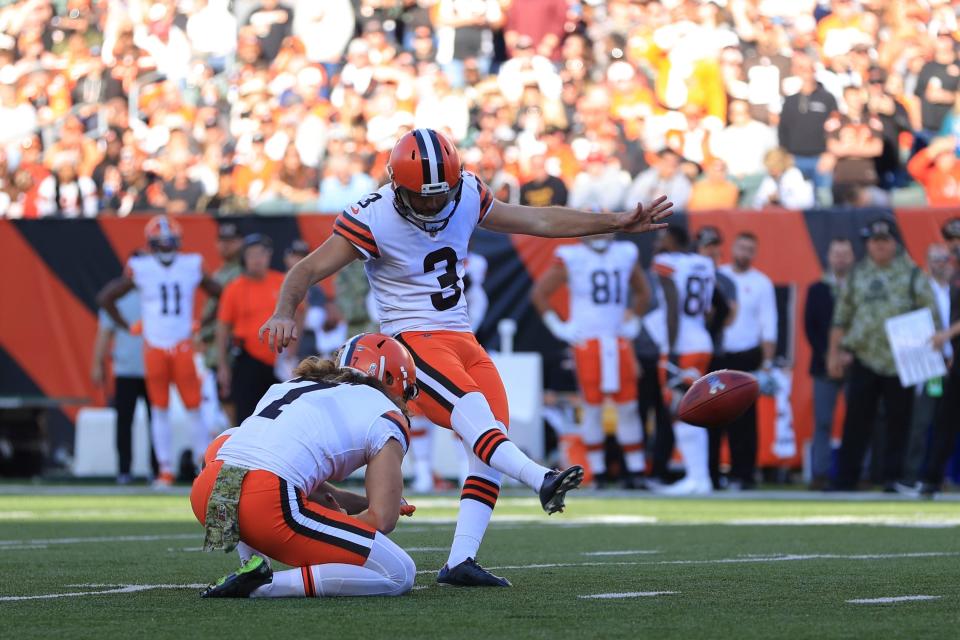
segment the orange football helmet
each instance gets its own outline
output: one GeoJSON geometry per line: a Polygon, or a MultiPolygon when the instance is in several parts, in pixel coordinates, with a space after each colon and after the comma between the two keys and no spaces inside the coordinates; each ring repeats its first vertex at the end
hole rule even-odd
{"type": "Polygon", "coordinates": [[[172,258],[174,253],[179,250],[182,236],[182,228],[178,222],[164,215],[156,215],[149,220],[145,228],[145,234],[150,250],[163,260],[172,258]]]}
{"type": "Polygon", "coordinates": [[[337,364],[342,368],[350,368],[380,381],[393,396],[407,400],[415,398],[419,393],[416,381],[416,368],[412,355],[402,344],[393,338],[381,334],[371,333],[363,333],[350,338],[341,348],[337,356],[337,364]]]}
{"type": "Polygon", "coordinates": [[[447,137],[433,129],[421,128],[406,133],[396,142],[389,159],[387,169],[395,194],[394,203],[400,215],[426,232],[435,233],[446,227],[459,202],[462,183],[462,165],[457,149],[447,137]]]}

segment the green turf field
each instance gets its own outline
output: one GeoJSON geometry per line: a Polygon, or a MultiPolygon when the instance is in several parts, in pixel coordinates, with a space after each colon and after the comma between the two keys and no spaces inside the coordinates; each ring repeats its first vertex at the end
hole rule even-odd
{"type": "Polygon", "coordinates": [[[403,598],[211,601],[198,599],[198,588],[236,567],[235,557],[200,553],[201,534],[184,495],[72,493],[67,488],[4,489],[0,499],[0,628],[8,638],[327,638],[657,638],[960,638],[960,502],[866,501],[783,499],[735,499],[687,500],[600,498],[585,492],[570,496],[567,514],[546,518],[531,498],[502,498],[479,561],[513,580],[514,589],[460,590],[435,587],[432,574],[445,559],[457,503],[453,498],[410,499],[420,507],[414,519],[404,520],[392,538],[409,550],[420,571],[415,591],[403,598]],[[934,595],[927,600],[862,605],[849,600],[934,595]]]}

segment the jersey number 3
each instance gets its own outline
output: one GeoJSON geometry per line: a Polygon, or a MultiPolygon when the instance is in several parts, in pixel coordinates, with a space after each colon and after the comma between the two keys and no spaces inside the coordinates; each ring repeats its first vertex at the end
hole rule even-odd
{"type": "Polygon", "coordinates": [[[428,254],[424,259],[423,267],[426,274],[435,271],[441,264],[444,270],[437,278],[441,291],[431,295],[430,300],[436,310],[441,311],[448,310],[456,306],[462,294],[462,290],[460,286],[460,279],[457,272],[458,259],[455,251],[450,247],[444,247],[428,254]]]}

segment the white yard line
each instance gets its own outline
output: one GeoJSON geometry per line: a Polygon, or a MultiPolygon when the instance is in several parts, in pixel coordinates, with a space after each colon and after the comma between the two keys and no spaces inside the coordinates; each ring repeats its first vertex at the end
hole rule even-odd
{"type": "Polygon", "coordinates": [[[408,552],[428,552],[447,551],[449,547],[407,547],[403,549],[408,552]]]}
{"type": "Polygon", "coordinates": [[[168,540],[189,539],[199,539],[200,533],[195,534],[170,534],[115,536],[81,537],[53,538],[44,539],[0,540],[0,550],[13,547],[28,547],[39,545],[80,544],[111,542],[134,542],[168,540]]]}
{"type": "Polygon", "coordinates": [[[208,586],[203,584],[177,584],[131,585],[76,585],[84,587],[113,587],[107,589],[92,591],[84,591],[24,596],[0,596],[0,602],[51,599],[88,596],[130,593],[158,589],[196,589],[208,586]]]}
{"type": "Polygon", "coordinates": [[[607,593],[587,595],[581,595],[577,597],[580,599],[618,599],[644,597],[653,597],[663,595],[672,595],[677,594],[680,592],[670,591],[651,591],[647,592],[633,592],[611,593],[607,593]]]}
{"type": "Polygon", "coordinates": [[[942,596],[922,595],[913,595],[909,596],[884,597],[876,598],[847,600],[846,603],[857,604],[881,604],[907,602],[936,600],[942,598],[942,596]]]}
{"type": "MultiPolygon", "coordinates": [[[[489,570],[515,570],[576,567],[609,566],[691,565],[712,564],[764,563],[819,560],[880,560],[910,558],[954,557],[960,555],[960,552],[914,552],[894,554],[855,554],[851,555],[835,554],[777,554],[765,556],[748,556],[729,558],[694,560],[625,561],[609,562],[546,563],[540,564],[512,565],[485,567],[489,570]]],[[[435,574],[437,570],[420,570],[417,575],[435,574]]]]}
{"type": "Polygon", "coordinates": [[[642,555],[652,555],[660,552],[657,550],[609,550],[605,551],[600,551],[582,552],[581,555],[586,556],[619,556],[642,555]]]}

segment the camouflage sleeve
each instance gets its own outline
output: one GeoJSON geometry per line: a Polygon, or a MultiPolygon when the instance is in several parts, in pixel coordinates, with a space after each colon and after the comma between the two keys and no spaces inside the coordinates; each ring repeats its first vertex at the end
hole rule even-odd
{"type": "Polygon", "coordinates": [[[369,284],[362,263],[355,262],[338,272],[336,279],[336,302],[348,324],[358,324],[369,322],[369,318],[366,308],[366,296],[369,289],[369,284]]]}
{"type": "Polygon", "coordinates": [[[854,269],[850,276],[849,280],[840,297],[836,302],[834,312],[832,325],[845,330],[849,329],[854,313],[854,291],[857,285],[858,270],[854,269]]]}

